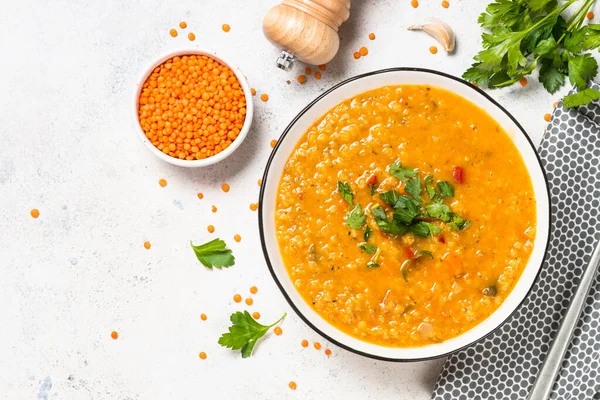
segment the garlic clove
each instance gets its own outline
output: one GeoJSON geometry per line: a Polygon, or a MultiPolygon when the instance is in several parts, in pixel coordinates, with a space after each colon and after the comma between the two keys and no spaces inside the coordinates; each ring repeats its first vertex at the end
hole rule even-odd
{"type": "Polygon", "coordinates": [[[408,30],[421,30],[427,33],[437,40],[442,46],[446,52],[453,52],[455,45],[455,37],[453,31],[448,24],[440,20],[434,20],[426,24],[416,25],[412,25],[408,27],[408,30]]]}

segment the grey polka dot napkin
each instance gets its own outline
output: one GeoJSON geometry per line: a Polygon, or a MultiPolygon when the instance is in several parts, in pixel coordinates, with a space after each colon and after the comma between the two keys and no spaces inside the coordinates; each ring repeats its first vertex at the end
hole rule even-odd
{"type": "MultiPolygon", "coordinates": [[[[487,338],[468,348],[452,355],[447,359],[432,396],[432,400],[526,399],[581,276],[600,238],[600,102],[575,109],[566,109],[559,103],[538,150],[550,185],[552,221],[551,241],[541,274],[528,298],[514,315],[499,329],[487,338]]],[[[600,400],[600,274],[586,300],[586,305],[554,386],[551,399],[600,400]]]]}

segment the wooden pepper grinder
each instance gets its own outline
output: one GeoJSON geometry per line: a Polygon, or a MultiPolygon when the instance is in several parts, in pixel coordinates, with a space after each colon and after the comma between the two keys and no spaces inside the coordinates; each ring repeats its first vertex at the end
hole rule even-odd
{"type": "Polygon", "coordinates": [[[276,65],[281,69],[288,70],[292,67],[294,60],[298,59],[308,64],[315,65],[325,64],[333,58],[339,49],[338,27],[349,18],[350,0],[283,0],[281,4],[270,9],[263,20],[263,32],[267,39],[273,44],[282,50],[281,56],[277,59],[276,65]]]}

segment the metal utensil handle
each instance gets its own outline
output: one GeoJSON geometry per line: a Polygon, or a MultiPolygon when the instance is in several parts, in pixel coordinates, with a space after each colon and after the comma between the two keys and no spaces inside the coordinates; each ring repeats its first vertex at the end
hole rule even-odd
{"type": "Polygon", "coordinates": [[[580,282],[552,344],[540,371],[529,395],[528,400],[548,400],[554,385],[556,377],[562,364],[563,359],[571,341],[572,336],[584,306],[587,297],[594,281],[600,265],[600,243],[598,243],[586,268],[580,282]]]}

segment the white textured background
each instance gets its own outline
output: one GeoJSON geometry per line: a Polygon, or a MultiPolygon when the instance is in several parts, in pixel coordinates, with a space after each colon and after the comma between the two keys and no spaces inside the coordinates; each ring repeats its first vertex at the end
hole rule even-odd
{"type": "MultiPolygon", "coordinates": [[[[409,364],[379,362],[354,355],[324,342],[295,316],[272,281],[259,248],[256,212],[249,211],[249,203],[258,201],[258,180],[271,149],[269,143],[311,99],[337,82],[363,72],[393,66],[420,66],[460,75],[478,48],[480,32],[475,20],[488,1],[450,0],[450,9],[443,9],[438,0],[422,0],[419,9],[411,8],[408,0],[353,0],[351,19],[341,28],[342,48],[321,79],[300,86],[294,78],[305,67],[297,63],[295,71],[287,74],[273,67],[277,52],[261,35],[261,17],[278,0],[135,0],[0,1],[0,328],[0,399],[428,399],[443,360],[409,364]],[[255,120],[248,138],[232,157],[210,169],[186,170],[172,167],[154,158],[134,136],[133,85],[145,68],[161,54],[182,46],[214,48],[236,62],[259,93],[268,92],[271,101],[264,103],[255,98],[255,120]],[[245,307],[232,302],[233,293],[247,294],[251,284],[259,287],[254,306],[268,323],[287,311],[282,337],[270,336],[258,345],[253,357],[247,360],[217,344],[217,339],[229,324],[228,317],[234,311],[245,307]],[[218,236],[226,240],[236,255],[236,266],[224,271],[207,271],[196,261],[187,241],[203,242],[218,236]],[[436,43],[423,33],[406,32],[407,26],[435,15],[453,26],[458,37],[456,55],[430,55],[427,48],[436,43]],[[333,351],[332,356],[299,346],[302,339],[319,340],[333,351]],[[183,19],[189,28],[174,39],[167,33],[183,19]],[[369,48],[369,56],[355,61],[351,54],[364,44],[369,48]],[[31,208],[38,208],[42,214],[36,221],[28,215],[31,208]],[[219,190],[224,181],[232,185],[229,194],[219,190]],[[286,387],[290,379],[299,383],[296,392],[286,387]],[[214,236],[205,231],[208,223],[217,226],[214,236]],[[232,26],[228,34],[219,29],[224,22],[232,26]],[[196,34],[196,42],[186,40],[189,30],[196,34]],[[158,186],[160,177],[168,180],[166,189],[158,186]],[[112,329],[120,333],[118,341],[110,339],[112,329]],[[198,358],[199,350],[209,354],[205,362],[198,358]],[[231,237],[239,232],[243,242],[235,243],[231,237]],[[145,240],[152,242],[151,251],[142,247],[145,240]],[[367,39],[369,31],[377,35],[375,42],[367,39]],[[199,190],[206,195],[200,202],[195,195],[199,190]],[[205,323],[199,319],[200,312],[209,315],[205,323]],[[213,203],[219,207],[215,215],[210,210],[213,203]]],[[[548,95],[533,78],[528,85],[491,92],[523,125],[537,145],[545,127],[544,116],[558,97],[548,95]]]]}

